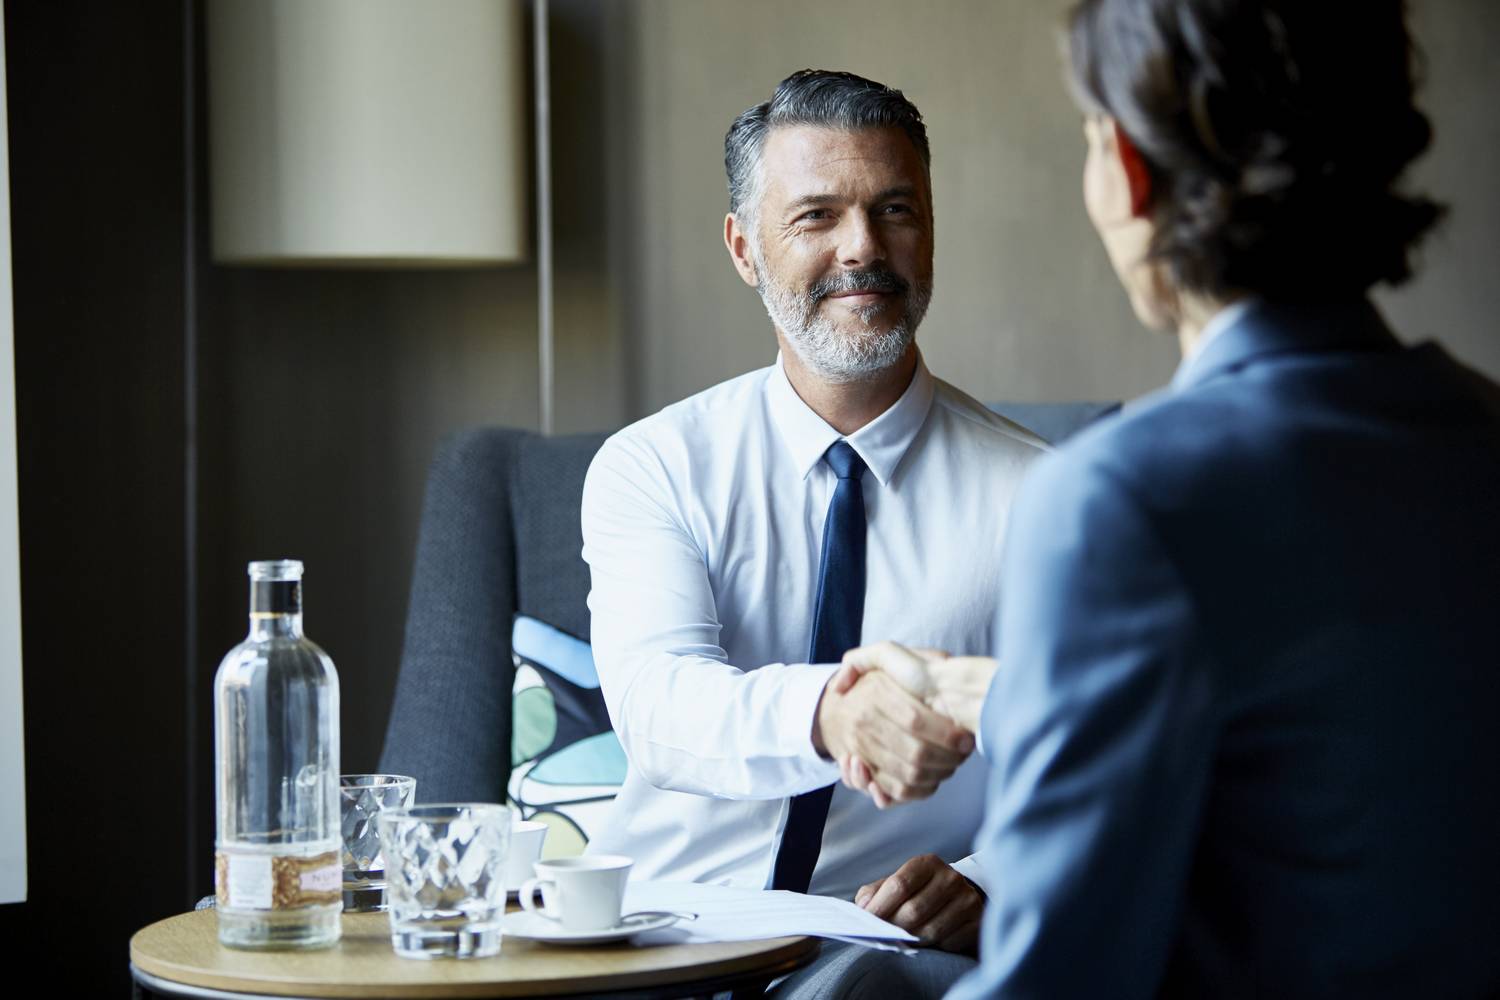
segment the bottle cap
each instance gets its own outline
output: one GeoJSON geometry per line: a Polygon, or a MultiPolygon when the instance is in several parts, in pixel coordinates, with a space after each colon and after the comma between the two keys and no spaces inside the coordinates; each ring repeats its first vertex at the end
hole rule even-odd
{"type": "Polygon", "coordinates": [[[300,581],[304,571],[303,563],[299,560],[275,560],[253,561],[248,564],[247,574],[252,581],[300,581]]]}

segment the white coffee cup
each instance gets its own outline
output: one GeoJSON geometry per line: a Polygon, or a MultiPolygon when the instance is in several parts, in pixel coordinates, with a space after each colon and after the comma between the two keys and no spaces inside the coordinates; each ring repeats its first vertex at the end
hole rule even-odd
{"type": "Polygon", "coordinates": [[[633,861],[630,857],[614,855],[586,855],[578,857],[539,861],[534,864],[536,877],[525,882],[519,891],[520,903],[525,910],[555,921],[567,930],[596,930],[613,928],[619,924],[625,887],[633,861]],[[538,907],[533,897],[539,887],[542,893],[542,905],[538,907]]]}
{"type": "Polygon", "coordinates": [[[515,891],[533,875],[533,866],[540,858],[548,828],[548,824],[538,821],[518,821],[513,824],[508,852],[503,869],[503,879],[507,891],[515,891]]]}

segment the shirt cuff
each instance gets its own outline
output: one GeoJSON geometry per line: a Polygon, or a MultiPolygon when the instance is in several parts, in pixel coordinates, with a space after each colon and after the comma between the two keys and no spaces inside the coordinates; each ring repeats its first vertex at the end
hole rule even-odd
{"type": "Polygon", "coordinates": [[[781,718],[783,727],[781,737],[784,746],[791,747],[799,758],[812,765],[825,767],[830,781],[838,781],[839,775],[837,763],[829,760],[819,754],[812,741],[812,731],[823,692],[828,682],[839,669],[839,664],[808,664],[790,666],[788,678],[781,692],[781,718]]]}
{"type": "Polygon", "coordinates": [[[988,885],[984,868],[977,855],[971,855],[952,863],[950,867],[972,883],[987,897],[993,895],[992,885],[988,885]]]}

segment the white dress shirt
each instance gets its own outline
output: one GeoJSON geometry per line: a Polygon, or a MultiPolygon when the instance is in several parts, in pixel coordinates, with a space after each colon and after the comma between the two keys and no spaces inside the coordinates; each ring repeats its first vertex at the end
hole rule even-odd
{"type": "MultiPolygon", "coordinates": [[[[779,362],[711,388],[626,428],[607,440],[589,468],[582,503],[583,556],[591,569],[592,644],[604,697],[630,765],[625,782],[589,851],[633,856],[632,878],[714,882],[755,888],[767,887],[791,797],[839,780],[837,764],[818,755],[810,741],[816,706],[836,665],[808,663],[823,529],[836,477],[821,457],[842,436],[802,402],[779,362]]],[[[1001,546],[1007,511],[1026,466],[1046,449],[1039,439],[930,375],[920,358],[912,384],[894,406],[846,439],[869,467],[862,481],[868,523],[863,640],[891,639],[958,652],[994,650],[1001,546]]],[[[976,753],[925,804],[879,811],[864,796],[839,786],[833,795],[811,892],[846,897],[917,855],[933,852],[951,863],[966,856],[982,818],[987,766],[976,753]]],[[[982,885],[977,864],[955,865],[982,885]]]]}

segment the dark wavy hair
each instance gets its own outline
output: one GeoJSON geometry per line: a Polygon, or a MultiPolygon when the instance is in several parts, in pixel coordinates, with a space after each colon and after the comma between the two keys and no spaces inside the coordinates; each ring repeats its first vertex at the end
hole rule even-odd
{"type": "Polygon", "coordinates": [[[1412,275],[1411,251],[1445,211],[1438,203],[1397,190],[1407,165],[1427,149],[1432,135],[1428,119],[1413,105],[1413,51],[1401,0],[1080,0],[1068,18],[1065,41],[1075,91],[1087,110],[1112,116],[1141,153],[1152,176],[1155,235],[1150,254],[1179,289],[1220,298],[1239,290],[1282,299],[1310,299],[1362,293],[1378,282],[1401,283],[1412,275]]]}

